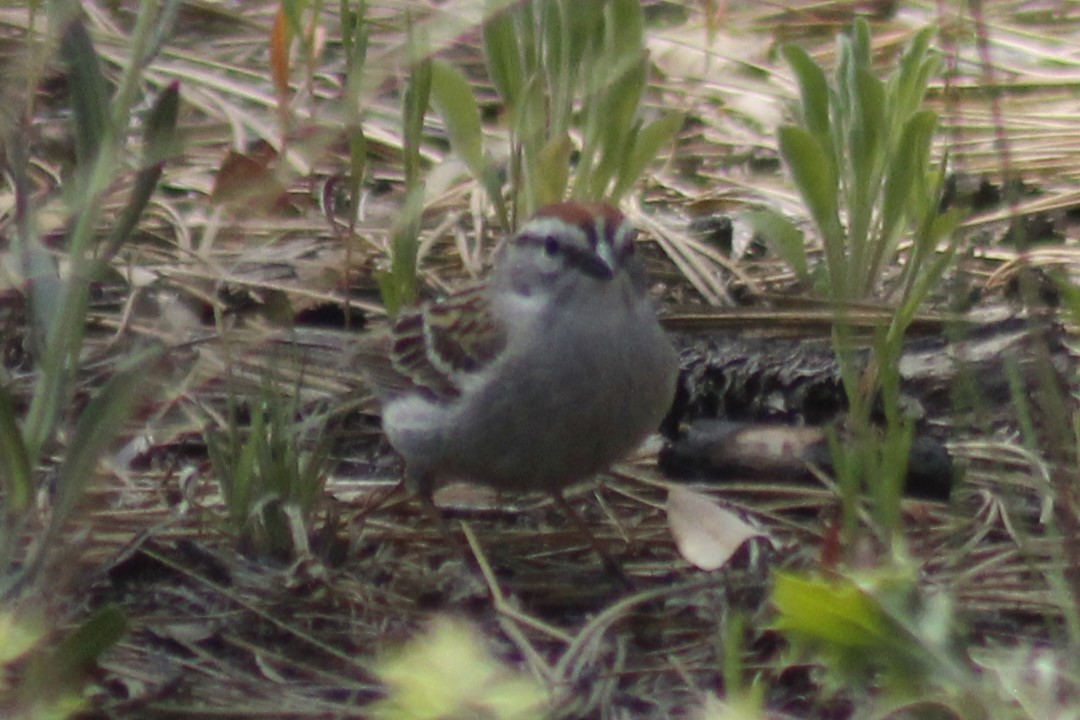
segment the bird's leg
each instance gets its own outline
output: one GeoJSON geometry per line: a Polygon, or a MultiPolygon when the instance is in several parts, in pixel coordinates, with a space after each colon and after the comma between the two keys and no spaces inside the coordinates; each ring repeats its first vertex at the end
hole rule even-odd
{"type": "Polygon", "coordinates": [[[468,550],[451,531],[441,512],[434,502],[430,487],[425,491],[418,491],[416,494],[426,517],[439,528],[441,534],[463,563],[467,571],[473,574],[482,586],[486,586],[497,608],[505,606],[505,601],[488,563],[466,523],[462,522],[462,526],[468,545],[468,550]]]}
{"type": "Polygon", "coordinates": [[[567,500],[561,490],[556,490],[551,493],[556,503],[570,518],[575,527],[586,539],[590,547],[599,555],[606,570],[611,576],[617,579],[628,589],[634,589],[634,584],[632,580],[626,573],[621,565],[607,550],[604,544],[594,535],[585,521],[567,500]]]}
{"type": "Polygon", "coordinates": [[[420,503],[422,511],[429,521],[438,528],[441,534],[456,554],[460,557],[467,567],[471,567],[475,564],[475,560],[465,547],[452,532],[442,515],[442,513],[435,504],[433,498],[433,490],[430,483],[417,488],[415,493],[420,503]]]}

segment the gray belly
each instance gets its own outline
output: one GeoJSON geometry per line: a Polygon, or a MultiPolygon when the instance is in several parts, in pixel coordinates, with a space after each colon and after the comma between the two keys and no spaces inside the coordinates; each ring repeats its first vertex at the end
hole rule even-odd
{"type": "Polygon", "coordinates": [[[462,408],[444,434],[441,466],[452,475],[509,491],[554,491],[589,478],[630,453],[648,434],[656,429],[668,408],[674,391],[675,359],[670,346],[650,337],[647,342],[629,344],[633,352],[614,352],[612,348],[628,349],[624,338],[613,344],[610,337],[591,337],[562,345],[574,349],[573,355],[538,364],[535,357],[519,360],[509,359],[503,382],[484,387],[470,403],[462,408]],[[604,343],[588,348],[583,342],[604,343]]]}

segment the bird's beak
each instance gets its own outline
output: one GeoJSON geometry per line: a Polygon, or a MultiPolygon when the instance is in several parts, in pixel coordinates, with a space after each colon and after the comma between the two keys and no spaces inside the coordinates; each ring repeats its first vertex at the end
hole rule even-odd
{"type": "Polygon", "coordinates": [[[602,242],[597,244],[595,252],[582,254],[580,258],[581,269],[587,274],[598,279],[609,280],[614,277],[617,260],[610,244],[602,242]]]}

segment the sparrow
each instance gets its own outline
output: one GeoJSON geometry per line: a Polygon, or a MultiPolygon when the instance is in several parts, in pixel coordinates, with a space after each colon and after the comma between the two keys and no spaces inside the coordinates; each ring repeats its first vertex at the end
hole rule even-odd
{"type": "Polygon", "coordinates": [[[404,457],[407,485],[429,503],[436,484],[451,480],[467,480],[510,492],[538,491],[551,494],[566,507],[562,491],[603,471],[635,449],[649,433],[656,430],[673,401],[678,368],[677,355],[661,327],[648,294],[643,263],[635,254],[635,230],[620,211],[607,203],[568,201],[543,207],[501,246],[487,280],[457,291],[440,300],[402,311],[387,329],[363,337],[355,355],[382,406],[382,426],[392,446],[404,457]]]}

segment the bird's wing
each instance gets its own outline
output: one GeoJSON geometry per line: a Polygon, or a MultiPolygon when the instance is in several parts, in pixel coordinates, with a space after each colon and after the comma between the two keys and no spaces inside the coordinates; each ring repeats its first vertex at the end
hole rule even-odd
{"type": "Polygon", "coordinates": [[[411,392],[418,392],[434,399],[452,399],[460,395],[462,376],[479,372],[497,358],[506,345],[506,329],[493,313],[484,286],[479,285],[456,292],[439,301],[403,311],[387,332],[372,335],[359,344],[355,357],[365,369],[381,395],[394,396],[411,392]]]}

